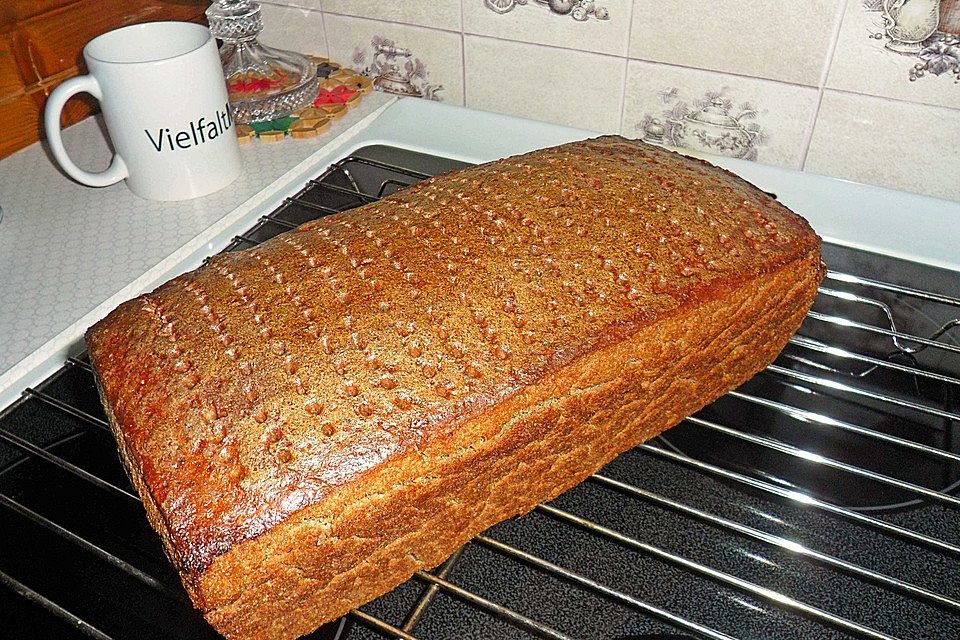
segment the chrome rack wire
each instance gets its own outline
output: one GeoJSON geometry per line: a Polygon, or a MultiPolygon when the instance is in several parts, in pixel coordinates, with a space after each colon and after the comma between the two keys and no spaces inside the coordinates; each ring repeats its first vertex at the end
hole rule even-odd
{"type": "MultiPolygon", "coordinates": [[[[616,463],[591,477],[582,490],[597,491],[623,511],[649,507],[690,529],[699,527],[725,536],[725,545],[748,544],[766,564],[791,566],[798,576],[825,570],[907,613],[926,606],[944,617],[944,638],[960,627],[960,589],[862,553],[854,553],[802,527],[809,520],[851,526],[842,531],[879,539],[892,549],[905,547],[952,566],[960,563],[960,541],[953,530],[933,530],[883,512],[871,515],[771,471],[748,468],[686,451],[671,435],[629,452],[629,464],[652,475],[658,464],[694,480],[683,493],[665,484],[648,487],[643,473],[628,481],[616,463]],[[749,515],[753,498],[765,506],[761,522],[749,515]],[[717,494],[712,502],[696,495],[717,494]]],[[[949,338],[958,321],[950,318],[925,335],[903,330],[887,296],[902,296],[957,310],[960,298],[839,271],[829,271],[826,279],[857,292],[822,287],[821,298],[880,310],[882,325],[833,312],[813,311],[780,359],[752,382],[723,399],[819,434],[844,435],[949,465],[960,465],[960,453],[905,434],[885,432],[867,414],[917,421],[922,427],[954,429],[960,418],[956,408],[873,384],[879,375],[892,375],[939,384],[950,393],[960,390],[956,370],[927,365],[918,358],[936,350],[949,359],[960,350],[949,338]],[[908,359],[907,363],[875,348],[861,349],[843,341],[824,340],[822,331],[806,331],[817,323],[870,335],[908,359]],[[817,399],[812,405],[765,393],[770,385],[817,399]],[[866,402],[863,421],[833,410],[866,402]],[[841,363],[862,367],[857,372],[841,367],[841,363]]],[[[120,470],[115,455],[92,462],[69,451],[83,441],[107,450],[111,448],[110,428],[95,402],[92,368],[83,356],[66,360],[65,366],[0,415],[0,444],[17,454],[0,472],[0,544],[7,541],[3,528],[13,521],[40,528],[78,554],[110,567],[159,598],[158,611],[148,621],[163,628],[165,609],[189,609],[187,598],[165,564],[154,539],[149,550],[112,531],[139,499],[120,470]],[[17,431],[14,414],[40,412],[48,422],[67,421],[73,426],[41,444],[17,431]],[[88,503],[89,517],[81,522],[57,509],[57,491],[65,487],[88,503]],[[7,480],[27,467],[52,495],[40,500],[7,480]],[[56,390],[71,375],[82,390],[79,395],[56,390]]],[[[376,601],[349,614],[351,622],[381,637],[414,640],[438,635],[417,635],[445,598],[526,636],[562,640],[587,637],[563,619],[551,619],[552,607],[540,610],[473,586],[461,570],[471,562],[470,555],[490,554],[604,603],[604,610],[651,621],[647,626],[714,640],[735,640],[752,634],[690,609],[682,610],[650,585],[617,585],[563,557],[553,559],[495,527],[462,548],[438,568],[413,576],[419,593],[400,618],[379,613],[376,601]]],[[[755,610],[816,631],[817,636],[904,640],[917,635],[887,630],[888,620],[872,614],[859,619],[847,608],[830,609],[834,601],[767,574],[745,577],[720,557],[705,556],[645,530],[638,532],[585,516],[581,507],[567,507],[563,496],[517,521],[522,531],[531,517],[545,518],[559,528],[549,529],[560,538],[577,533],[662,565],[682,576],[714,585],[747,613],[755,610]]],[[[426,173],[368,157],[351,157],[337,163],[230,243],[225,251],[249,247],[308,220],[372,202],[394,190],[430,176],[426,173]]],[[[763,428],[773,418],[721,419],[708,410],[685,420],[682,428],[739,442],[785,459],[900,491],[941,513],[956,515],[960,501],[954,494],[826,453],[763,428]]],[[[103,640],[137,636],[85,604],[58,600],[33,582],[35,576],[17,564],[11,572],[0,557],[0,589],[59,620],[79,635],[103,640]]],[[[330,637],[353,637],[342,625],[330,637]]]]}

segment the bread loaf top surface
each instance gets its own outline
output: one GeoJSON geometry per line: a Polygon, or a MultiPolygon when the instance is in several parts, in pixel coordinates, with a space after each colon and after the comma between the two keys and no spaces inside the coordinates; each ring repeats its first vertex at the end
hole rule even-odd
{"type": "Polygon", "coordinates": [[[87,333],[88,346],[114,426],[163,521],[167,546],[179,570],[196,575],[236,544],[258,536],[297,511],[320,502],[392,460],[401,479],[403,460],[545,375],[681,309],[696,306],[817,249],[820,241],[804,221],[756,188],[719,168],[654,147],[612,136],[565,145],[439,176],[367,206],[311,222],[249,250],[216,256],[206,265],[122,305],[87,333]]]}

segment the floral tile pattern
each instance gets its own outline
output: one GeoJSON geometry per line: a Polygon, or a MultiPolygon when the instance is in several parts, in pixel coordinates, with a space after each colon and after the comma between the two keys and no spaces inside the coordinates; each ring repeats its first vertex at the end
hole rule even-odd
{"type": "Polygon", "coordinates": [[[622,56],[626,54],[630,15],[632,7],[630,0],[514,0],[463,0],[464,32],[525,42],[622,56]]]}
{"type": "Polygon", "coordinates": [[[817,90],[769,81],[631,60],[628,70],[624,111],[621,134],[653,143],[789,167],[798,168],[803,154],[803,143],[817,103],[817,90]]]}
{"type": "Polygon", "coordinates": [[[930,43],[925,45],[916,56],[921,60],[909,72],[910,80],[913,81],[927,73],[937,76],[944,75],[953,75],[955,83],[960,82],[960,37],[944,34],[936,34],[930,43]]]}
{"type": "Polygon", "coordinates": [[[493,12],[500,14],[508,13],[517,7],[532,4],[542,5],[550,10],[555,15],[567,15],[579,22],[584,22],[592,19],[605,20],[610,18],[609,8],[595,0],[536,0],[533,4],[527,0],[484,0],[484,5],[493,12]]]}
{"type": "Polygon", "coordinates": [[[945,185],[944,172],[955,171],[960,107],[960,0],[798,0],[775,3],[755,0],[409,0],[393,4],[369,0],[269,0],[264,4],[265,42],[328,56],[371,78],[379,90],[553,122],[599,132],[615,132],[660,144],[840,176],[903,189],[960,199],[960,188],[945,185]]]}
{"type": "Polygon", "coordinates": [[[827,83],[829,88],[936,105],[960,108],[960,3],[956,0],[852,0],[847,7],[827,83]]]}
{"type": "Polygon", "coordinates": [[[749,102],[735,103],[729,87],[705,91],[703,96],[689,102],[681,96],[678,87],[670,87],[658,93],[664,105],[661,118],[648,113],[636,127],[643,135],[643,139],[648,142],[749,160],[757,160],[760,148],[768,142],[768,135],[756,120],[760,113],[757,107],[749,102]]]}
{"type": "Polygon", "coordinates": [[[871,34],[871,38],[884,41],[884,47],[892,52],[920,59],[909,71],[909,80],[914,81],[928,73],[935,76],[945,75],[960,83],[960,37],[955,33],[950,33],[941,14],[944,8],[940,0],[914,0],[908,5],[906,0],[864,0],[864,9],[879,13],[884,31],[871,34]],[[940,29],[942,21],[944,28],[940,29]]]}
{"type": "Polygon", "coordinates": [[[371,40],[369,48],[359,46],[355,48],[351,61],[351,66],[355,71],[372,79],[376,89],[388,93],[409,97],[418,97],[442,102],[441,94],[444,85],[433,84],[429,82],[425,63],[419,58],[413,57],[411,50],[398,45],[395,41],[375,35],[371,40]]]}
{"type": "Polygon", "coordinates": [[[427,98],[453,104],[463,104],[462,38],[460,34],[413,26],[351,17],[328,13],[325,16],[331,58],[373,79],[376,89],[399,95],[427,98]]]}

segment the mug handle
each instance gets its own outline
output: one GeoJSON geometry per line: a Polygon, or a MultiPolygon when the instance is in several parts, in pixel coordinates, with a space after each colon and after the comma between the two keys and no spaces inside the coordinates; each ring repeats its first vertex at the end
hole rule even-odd
{"type": "Polygon", "coordinates": [[[65,172],[77,182],[94,187],[103,187],[119,182],[128,176],[127,168],[121,157],[115,153],[109,166],[104,172],[94,173],[85,171],[72,162],[66,151],[61,138],[60,119],[63,107],[67,101],[76,94],[83,92],[88,93],[99,101],[102,97],[101,87],[92,75],[85,75],[69,79],[57,86],[47,100],[44,115],[44,124],[48,142],[53,156],[65,172]]]}

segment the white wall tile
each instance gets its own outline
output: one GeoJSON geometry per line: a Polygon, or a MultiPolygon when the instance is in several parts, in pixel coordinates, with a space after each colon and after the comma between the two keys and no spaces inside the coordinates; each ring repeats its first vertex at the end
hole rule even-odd
{"type": "Polygon", "coordinates": [[[551,47],[465,35],[465,58],[468,71],[466,95],[468,107],[568,125],[601,132],[617,132],[619,124],[619,115],[623,86],[624,59],[551,47]]]}
{"type": "MultiPolygon", "coordinates": [[[[960,37],[937,32],[923,46],[924,54],[891,52],[880,0],[795,0],[781,4],[752,0],[593,0],[609,12],[607,21],[590,16],[584,22],[552,11],[540,0],[514,0],[508,12],[496,13],[485,0],[408,0],[394,4],[367,0],[272,0],[264,5],[264,43],[331,57],[358,70],[381,62],[371,75],[383,74],[383,64],[392,64],[422,92],[447,102],[606,132],[618,131],[630,137],[645,137],[645,126],[655,117],[667,136],[678,134],[680,122],[718,96],[721,110],[762,135],[729,132],[725,142],[701,131],[700,137],[727,155],[742,154],[765,163],[798,168],[805,155],[805,145],[813,135],[805,169],[960,200],[960,183],[948,170],[960,160],[960,146],[946,141],[959,139],[960,92],[953,67],[960,58],[960,37]],[[373,38],[388,39],[411,54],[387,60],[375,54],[373,38]],[[819,100],[817,88],[826,76],[827,92],[815,131],[810,131],[819,100]]],[[[692,149],[699,146],[688,137],[676,141],[692,149]]]]}
{"type": "Polygon", "coordinates": [[[816,107],[818,93],[816,89],[771,81],[639,61],[629,61],[621,135],[652,141],[658,131],[648,126],[654,118],[664,130],[664,144],[733,156],[754,159],[763,163],[799,168],[805,137],[816,107]],[[723,129],[697,127],[689,118],[708,105],[717,117],[722,111],[731,117],[730,127],[723,129]],[[721,102],[715,106],[710,103],[715,99],[721,102]],[[743,133],[740,128],[756,132],[743,133]]]}
{"type": "MultiPolygon", "coordinates": [[[[829,88],[943,106],[960,107],[960,87],[956,84],[957,74],[950,71],[949,67],[960,62],[960,44],[941,43],[932,47],[942,54],[932,65],[917,52],[903,54],[892,50],[889,46],[896,46],[886,32],[879,0],[851,0],[847,6],[827,82],[829,88]],[[911,82],[911,72],[916,66],[928,65],[922,75],[911,82]]],[[[955,41],[957,37],[937,34],[931,40],[947,38],[955,41]]],[[[932,56],[932,51],[922,55],[932,56]]]]}
{"type": "Polygon", "coordinates": [[[320,3],[324,11],[342,14],[457,31],[461,30],[461,0],[405,0],[389,2],[382,0],[305,0],[320,3]]]}
{"type": "Polygon", "coordinates": [[[563,15],[553,11],[546,5],[534,0],[529,0],[523,5],[516,5],[506,13],[500,14],[489,8],[483,0],[463,0],[464,32],[539,44],[618,55],[626,55],[631,8],[631,0],[595,0],[594,7],[602,7],[610,16],[606,19],[596,19],[596,11],[585,20],[580,21],[573,18],[572,13],[563,15]]]}
{"type": "Polygon", "coordinates": [[[902,102],[827,90],[824,94],[805,166],[808,171],[960,201],[960,181],[957,168],[960,161],[960,110],[902,102]]]}
{"type": "MultiPolygon", "coordinates": [[[[317,10],[321,10],[321,0],[270,0],[270,4],[299,7],[317,10]]],[[[258,0],[263,4],[263,0],[258,0]]]]}
{"type": "Polygon", "coordinates": [[[434,98],[449,104],[463,105],[463,71],[462,38],[460,34],[414,26],[329,14],[325,15],[330,58],[344,65],[372,76],[379,75],[371,66],[379,63],[398,67],[396,73],[405,79],[414,71],[410,81],[423,94],[432,94],[434,98]],[[393,47],[401,49],[408,55],[397,55],[388,60],[385,55],[377,55],[373,44],[375,39],[393,41],[393,47]],[[416,72],[414,67],[418,59],[421,63],[420,72],[416,72]]]}
{"type": "Polygon", "coordinates": [[[754,0],[635,0],[629,57],[810,85],[819,83],[825,63],[841,0],[794,0],[786,1],[754,0]]]}
{"type": "Polygon", "coordinates": [[[327,55],[327,45],[325,39],[323,14],[319,11],[295,7],[261,3],[264,28],[259,40],[266,45],[303,53],[323,56],[327,55]]]}

